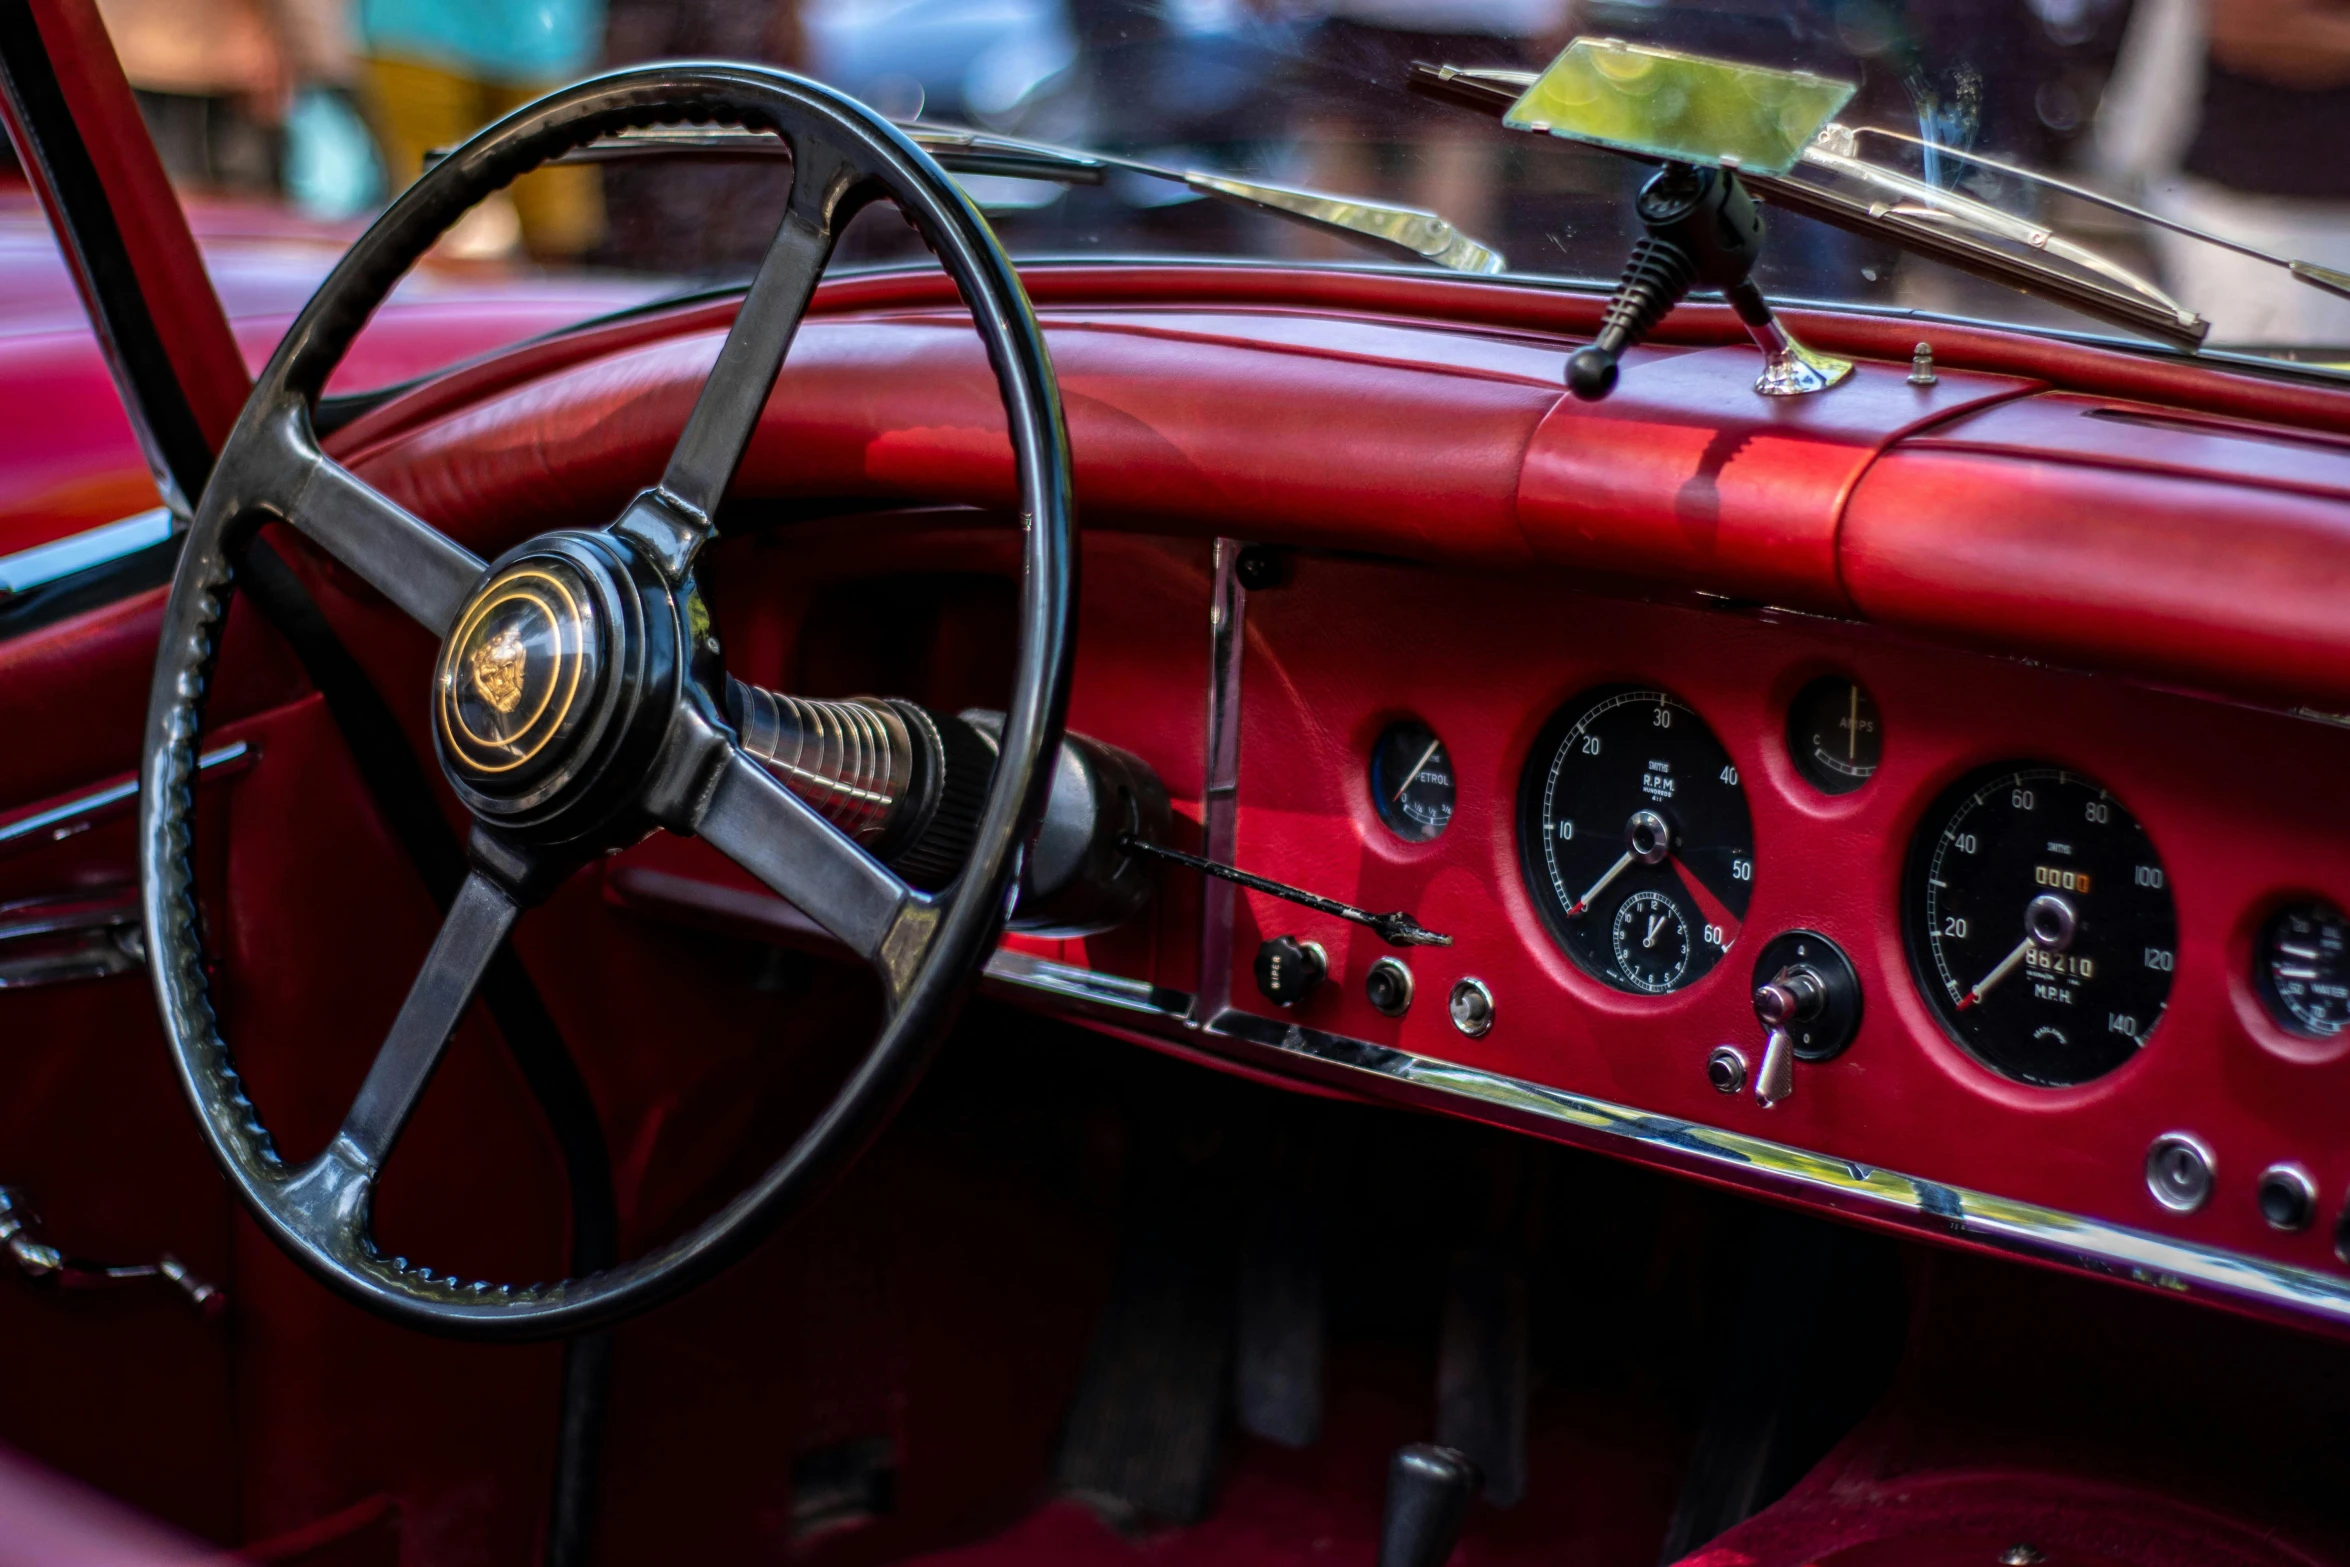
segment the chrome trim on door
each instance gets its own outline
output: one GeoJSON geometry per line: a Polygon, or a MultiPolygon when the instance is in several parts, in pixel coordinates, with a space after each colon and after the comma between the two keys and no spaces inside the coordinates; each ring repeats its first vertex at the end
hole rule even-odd
{"type": "Polygon", "coordinates": [[[159,507],[0,557],[0,600],[73,574],[115,561],[168,540],[178,527],[170,510],[159,507]]]}
{"type": "Polygon", "coordinates": [[[1227,1008],[1204,1024],[1193,1020],[1194,999],[1158,987],[1024,955],[999,952],[988,975],[1056,1009],[1108,1017],[1180,1045],[1381,1100],[1435,1109],[1769,1196],[1794,1198],[1865,1222],[1978,1246],[2190,1298],[2228,1305],[2276,1321],[2350,1336],[2350,1279],[2183,1241],[1646,1111],[1227,1008]]]}
{"type": "MultiPolygon", "coordinates": [[[[140,790],[134,776],[97,789],[0,826],[0,849],[46,834],[62,838],[106,814],[131,804],[140,790]]],[[[203,754],[199,760],[199,771],[208,772],[245,759],[251,750],[246,742],[238,741],[203,754]]]]}
{"type": "Polygon", "coordinates": [[[144,969],[145,955],[136,888],[128,886],[97,892],[78,892],[0,903],[0,991],[109,977],[144,969]]]}

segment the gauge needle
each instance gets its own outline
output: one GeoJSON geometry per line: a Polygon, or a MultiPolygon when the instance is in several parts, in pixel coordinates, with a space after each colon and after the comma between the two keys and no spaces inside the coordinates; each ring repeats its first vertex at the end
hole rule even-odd
{"type": "Polygon", "coordinates": [[[1644,948],[1653,948],[1665,919],[1664,915],[1650,915],[1646,932],[1642,944],[1644,948]]]}
{"type": "Polygon", "coordinates": [[[1742,925],[1740,918],[1732,913],[1677,854],[1673,857],[1675,869],[1682,884],[1698,907],[1703,922],[1722,932],[1720,950],[1726,952],[1735,942],[1742,925]]]}
{"type": "Polygon", "coordinates": [[[2034,943],[2028,935],[1988,975],[1957,1001],[1956,1008],[1963,1011],[1977,1004],[2018,966],[2034,943]]]}
{"type": "Polygon", "coordinates": [[[1391,803],[1399,803],[1416,780],[1421,770],[1433,756],[1441,745],[1441,740],[1433,737],[1428,746],[1421,756],[1404,775],[1404,781],[1391,798],[1391,803]]]}
{"type": "Polygon", "coordinates": [[[1857,712],[1860,689],[1857,683],[1851,686],[1850,691],[1848,719],[1848,762],[1856,762],[1857,752],[1857,712]]]}
{"type": "Polygon", "coordinates": [[[1636,855],[1628,850],[1566,911],[1567,917],[1573,918],[1586,911],[1594,900],[1620,875],[1635,862],[1636,855]]]}

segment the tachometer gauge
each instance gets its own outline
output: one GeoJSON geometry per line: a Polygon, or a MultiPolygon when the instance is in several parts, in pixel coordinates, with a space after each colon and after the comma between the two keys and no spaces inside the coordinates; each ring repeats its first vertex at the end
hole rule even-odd
{"type": "Polygon", "coordinates": [[[2258,992],[2273,1019],[2291,1031],[2313,1038],[2331,1038],[2350,1024],[2350,917],[2329,903],[2307,901],[2282,908],[2264,925],[2256,955],[2258,992]]]}
{"type": "Polygon", "coordinates": [[[1521,784],[1519,818],[1521,865],[1550,934],[1577,964],[1610,987],[1637,994],[1666,994],[1703,978],[1736,940],[1751,897],[1755,868],[1751,820],[1737,767],[1693,710],[1664,691],[1614,686],[1585,694],[1555,716],[1537,739],[1521,784]]]}
{"type": "Polygon", "coordinates": [[[2055,767],[2000,765],[1963,780],[1939,800],[1922,823],[1909,855],[1905,900],[1906,938],[1918,982],[1945,1027],[1958,1042],[1993,1070],[2025,1083],[2059,1087],[2087,1082],[2124,1065],[2151,1035],[2168,1003],[2176,950],[2176,915],[2162,862],[2144,827],[2094,779],[2055,767]]]}
{"type": "Polygon", "coordinates": [[[1426,724],[1408,719],[1388,727],[1373,749],[1368,781],[1375,807],[1382,822],[1400,837],[1412,842],[1431,841],[1445,830],[1453,815],[1456,793],[1451,760],[1439,737],[1426,724]]]}

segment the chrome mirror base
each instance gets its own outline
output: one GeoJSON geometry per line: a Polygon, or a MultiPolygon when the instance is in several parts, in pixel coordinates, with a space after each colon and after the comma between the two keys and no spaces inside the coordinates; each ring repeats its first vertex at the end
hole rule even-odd
{"type": "Polygon", "coordinates": [[[1768,397],[1791,397],[1824,392],[1849,378],[1854,367],[1851,361],[1811,351],[1794,338],[1774,317],[1761,326],[1749,325],[1750,333],[1764,354],[1765,368],[1753,386],[1757,394],[1768,397]]]}

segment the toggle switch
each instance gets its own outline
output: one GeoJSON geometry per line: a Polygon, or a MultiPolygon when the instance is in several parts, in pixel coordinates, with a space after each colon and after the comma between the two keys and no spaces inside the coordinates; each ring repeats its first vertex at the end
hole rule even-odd
{"type": "Polygon", "coordinates": [[[1764,948],[1755,969],[1754,1011],[1766,1034],[1763,1054],[1752,1078],[1756,1103],[1768,1109],[1793,1095],[1795,1063],[1825,1061],[1844,1051],[1856,1033],[1861,1015],[1861,988],[1852,963],[1832,941],[1816,932],[1794,931],[1775,936],[1764,948]]]}

